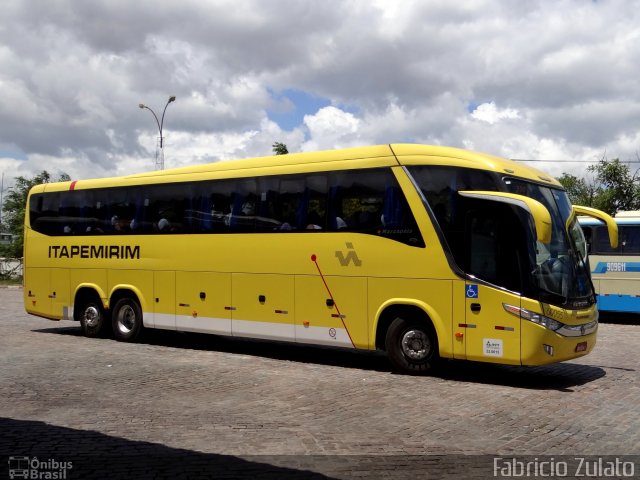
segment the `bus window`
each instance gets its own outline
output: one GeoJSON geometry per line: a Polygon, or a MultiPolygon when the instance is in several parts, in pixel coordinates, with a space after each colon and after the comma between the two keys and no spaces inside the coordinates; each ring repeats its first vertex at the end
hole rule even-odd
{"type": "Polygon", "coordinates": [[[606,227],[602,226],[594,227],[594,229],[596,235],[594,244],[596,253],[605,254],[614,254],[621,253],[624,240],[623,232],[621,227],[619,225],[619,244],[615,249],[611,247],[606,227]]]}
{"type": "Polygon", "coordinates": [[[332,175],[332,186],[331,193],[332,209],[331,227],[337,230],[346,230],[364,233],[376,233],[382,225],[384,194],[384,177],[381,171],[359,172],[344,171],[332,175]]]}
{"type": "Polygon", "coordinates": [[[496,179],[489,172],[464,168],[448,167],[417,166],[410,167],[410,171],[430,206],[439,225],[452,249],[462,248],[460,244],[462,240],[462,233],[464,229],[464,215],[461,215],[459,209],[460,197],[456,192],[463,190],[494,191],[498,190],[496,179]]]}
{"type": "Polygon", "coordinates": [[[188,203],[186,194],[188,190],[177,184],[168,184],[166,185],[155,185],[148,187],[145,199],[139,202],[148,205],[147,212],[147,218],[151,223],[151,227],[154,232],[165,233],[175,233],[184,231],[184,221],[188,203]]]}
{"type": "Polygon", "coordinates": [[[622,226],[623,236],[623,249],[624,253],[631,254],[640,254],[640,226],[622,226]]]}
{"type": "Polygon", "coordinates": [[[257,185],[257,181],[253,178],[247,179],[240,179],[236,181],[235,189],[231,195],[231,203],[230,230],[236,232],[251,232],[255,231],[255,227],[257,196],[256,197],[257,185]]]}
{"type": "Polygon", "coordinates": [[[528,259],[527,236],[522,226],[527,221],[523,217],[523,213],[514,207],[509,205],[475,199],[471,201],[465,199],[466,217],[464,257],[462,261],[459,251],[457,261],[463,265],[466,272],[478,278],[508,289],[515,292],[524,292],[527,280],[522,276],[526,270],[523,266],[530,263],[528,259]],[[511,245],[515,248],[503,248],[507,244],[511,245]]]}

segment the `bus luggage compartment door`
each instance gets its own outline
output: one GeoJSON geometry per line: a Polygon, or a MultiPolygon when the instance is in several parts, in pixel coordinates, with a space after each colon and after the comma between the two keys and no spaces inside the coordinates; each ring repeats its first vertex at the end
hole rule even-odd
{"type": "Polygon", "coordinates": [[[232,332],[233,336],[293,341],[295,337],[294,328],[294,276],[283,274],[232,273],[232,332]]]}
{"type": "Polygon", "coordinates": [[[203,272],[176,272],[176,326],[177,330],[227,335],[231,335],[231,317],[232,313],[231,306],[231,274],[227,273],[203,272]]]}

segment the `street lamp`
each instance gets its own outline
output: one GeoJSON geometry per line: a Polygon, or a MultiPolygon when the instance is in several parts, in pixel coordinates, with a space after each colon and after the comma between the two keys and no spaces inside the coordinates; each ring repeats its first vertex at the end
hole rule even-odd
{"type": "Polygon", "coordinates": [[[176,96],[170,96],[165,106],[160,121],[156,114],[151,108],[146,105],[142,103],[138,104],[140,109],[148,109],[153,115],[156,121],[159,130],[160,138],[159,146],[159,150],[156,150],[156,167],[159,165],[161,170],[164,169],[163,141],[163,125],[165,113],[167,108],[170,103],[176,100],[176,96]],[[159,161],[160,155],[161,157],[159,161]]]}

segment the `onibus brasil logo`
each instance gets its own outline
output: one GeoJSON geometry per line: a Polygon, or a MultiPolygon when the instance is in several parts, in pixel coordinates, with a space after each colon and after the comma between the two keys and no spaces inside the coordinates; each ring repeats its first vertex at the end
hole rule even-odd
{"type": "Polygon", "coordinates": [[[20,456],[10,456],[8,461],[9,471],[9,479],[15,479],[62,480],[67,479],[67,471],[73,469],[72,462],[66,462],[53,459],[40,460],[36,457],[20,456]]]}

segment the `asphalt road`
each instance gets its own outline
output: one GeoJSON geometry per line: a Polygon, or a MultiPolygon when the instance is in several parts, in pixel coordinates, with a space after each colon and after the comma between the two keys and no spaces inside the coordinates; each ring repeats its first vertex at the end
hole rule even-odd
{"type": "Polygon", "coordinates": [[[0,433],[1,479],[28,470],[44,478],[501,478],[515,477],[521,462],[527,462],[540,473],[551,467],[559,478],[577,478],[576,469],[592,466],[598,478],[640,478],[640,374],[638,370],[640,325],[631,323],[601,323],[597,347],[590,355],[574,361],[545,367],[524,368],[452,361],[436,376],[416,377],[393,374],[383,355],[160,331],[151,332],[138,344],[119,343],[111,339],[87,339],[74,322],[53,322],[24,314],[20,288],[0,288],[0,433]],[[617,477],[607,475],[614,462],[618,462],[617,477]]]}

